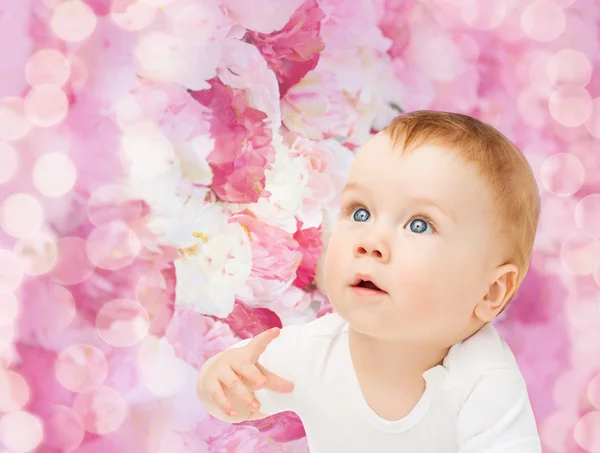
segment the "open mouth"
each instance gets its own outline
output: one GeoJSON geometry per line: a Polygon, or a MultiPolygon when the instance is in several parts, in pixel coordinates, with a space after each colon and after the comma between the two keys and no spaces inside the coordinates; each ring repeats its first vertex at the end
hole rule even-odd
{"type": "Polygon", "coordinates": [[[353,287],[358,288],[362,288],[378,292],[385,293],[385,291],[380,288],[370,280],[360,280],[359,282],[353,285],[353,287]]]}

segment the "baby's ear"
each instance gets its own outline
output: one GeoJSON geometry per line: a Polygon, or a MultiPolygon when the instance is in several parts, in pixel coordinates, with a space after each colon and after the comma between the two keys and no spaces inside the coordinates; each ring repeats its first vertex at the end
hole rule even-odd
{"type": "Polygon", "coordinates": [[[502,265],[495,269],[490,283],[487,292],[476,306],[474,310],[474,315],[483,322],[489,322],[497,316],[510,299],[514,292],[516,285],[518,273],[518,268],[512,263],[502,265]]]}

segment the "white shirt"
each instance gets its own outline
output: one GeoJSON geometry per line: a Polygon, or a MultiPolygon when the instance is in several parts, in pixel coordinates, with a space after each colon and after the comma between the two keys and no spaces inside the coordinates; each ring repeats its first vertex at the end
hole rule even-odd
{"type": "MultiPolygon", "coordinates": [[[[389,421],[378,416],[364,399],[351,359],[348,340],[348,324],[335,312],[306,324],[283,327],[278,338],[271,342],[259,360],[260,364],[280,376],[295,383],[293,393],[282,394],[262,389],[254,393],[261,404],[261,412],[269,415],[289,410],[297,413],[303,423],[311,453],[513,453],[541,453],[541,446],[525,383],[512,353],[493,326],[488,324],[470,338],[453,346],[441,364],[424,372],[426,389],[413,410],[401,420],[389,421]]],[[[235,346],[242,346],[250,340],[244,340],[235,346]]]]}

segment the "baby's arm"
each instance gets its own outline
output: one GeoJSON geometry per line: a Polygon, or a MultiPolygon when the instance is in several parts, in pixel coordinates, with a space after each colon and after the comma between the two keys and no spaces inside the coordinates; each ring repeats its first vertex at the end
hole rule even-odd
{"type": "Polygon", "coordinates": [[[253,339],[244,341],[232,348],[222,352],[208,360],[202,367],[198,376],[197,385],[197,391],[199,399],[208,413],[221,420],[232,423],[264,418],[270,415],[259,411],[260,404],[253,392],[261,388],[265,388],[275,392],[288,393],[292,391],[294,386],[292,382],[281,378],[263,367],[259,362],[261,355],[268,349],[269,345],[279,334],[279,329],[272,329],[262,333],[253,339]]]}
{"type": "Polygon", "coordinates": [[[541,453],[541,445],[533,412],[529,400],[525,383],[519,369],[511,367],[486,371],[474,385],[462,406],[458,415],[457,436],[459,447],[459,453],[541,453]]]}

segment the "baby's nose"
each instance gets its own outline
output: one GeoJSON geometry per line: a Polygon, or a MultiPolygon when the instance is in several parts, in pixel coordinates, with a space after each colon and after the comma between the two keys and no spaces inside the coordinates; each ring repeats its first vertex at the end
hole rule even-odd
{"type": "Polygon", "coordinates": [[[384,241],[373,239],[367,239],[362,241],[356,245],[354,252],[355,257],[359,258],[368,256],[380,261],[386,262],[389,261],[390,253],[389,248],[384,241]]]}

